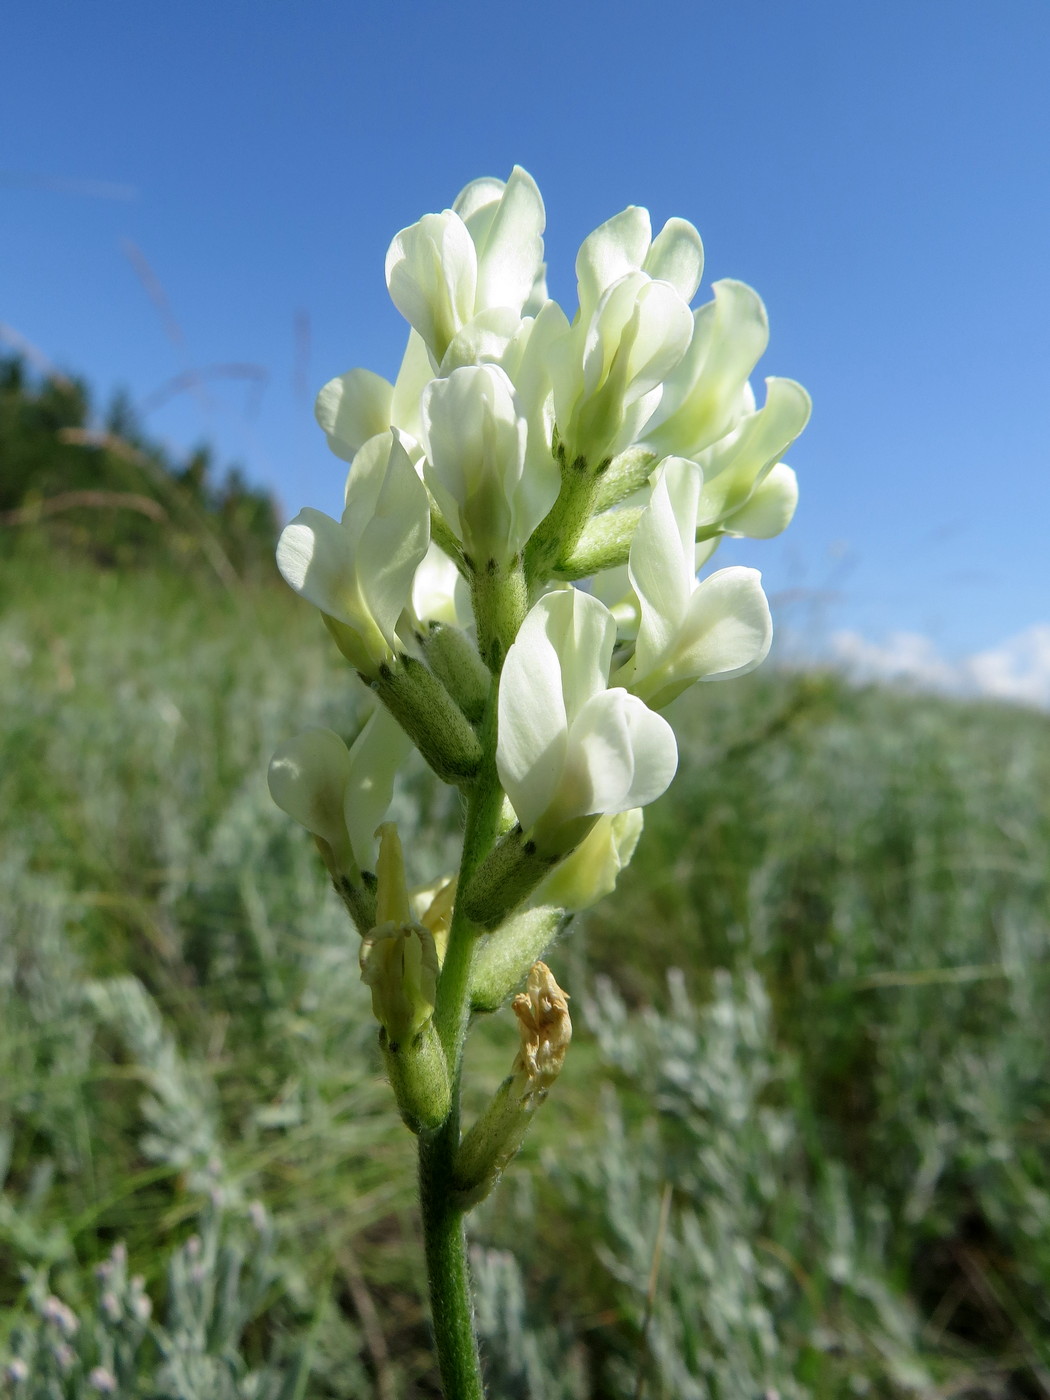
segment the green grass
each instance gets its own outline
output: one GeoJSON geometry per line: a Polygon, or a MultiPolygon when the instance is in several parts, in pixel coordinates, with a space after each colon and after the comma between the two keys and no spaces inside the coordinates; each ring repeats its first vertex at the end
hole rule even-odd
{"type": "MultiPolygon", "coordinates": [[[[1019,709],[849,688],[834,678],[767,674],[695,690],[676,705],[683,763],[616,895],[574,928],[550,961],[572,995],[577,1034],[564,1072],[519,1161],[474,1219],[479,1316],[494,1397],[630,1400],[641,1368],[649,1400],[751,1400],[769,1390],[787,1396],[1050,1396],[1050,720],[1019,709]],[[664,1195],[669,1205],[660,1279],[646,1327],[646,1288],[664,1195]]],[[[0,1000],[0,1358],[19,1358],[5,1395],[94,1397],[91,1368],[104,1365],[132,1397],[429,1397],[437,1394],[428,1354],[413,1193],[414,1153],[381,1076],[355,942],[307,836],[269,803],[264,767],[276,744],[310,722],[352,734],[359,720],[357,685],[306,608],[277,588],[229,591],[169,574],[118,575],[24,558],[0,566],[0,1000]],[[73,1308],[81,1325],[67,1338],[49,1294],[73,1308]]],[[[456,803],[415,770],[395,803],[420,882],[450,866],[456,803]]],[[[493,1086],[509,1064],[516,1038],[506,1012],[478,1025],[470,1074],[493,1086]]]]}

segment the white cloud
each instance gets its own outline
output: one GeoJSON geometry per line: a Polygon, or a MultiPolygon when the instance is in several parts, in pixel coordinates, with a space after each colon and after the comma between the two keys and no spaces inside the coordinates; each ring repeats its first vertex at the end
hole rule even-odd
{"type": "Polygon", "coordinates": [[[919,687],[982,695],[1050,708],[1050,624],[1037,624],[998,645],[952,663],[941,654],[933,640],[922,634],[910,632],[892,633],[881,643],[871,641],[855,631],[840,631],[831,636],[832,659],[860,678],[911,683],[919,687]]]}

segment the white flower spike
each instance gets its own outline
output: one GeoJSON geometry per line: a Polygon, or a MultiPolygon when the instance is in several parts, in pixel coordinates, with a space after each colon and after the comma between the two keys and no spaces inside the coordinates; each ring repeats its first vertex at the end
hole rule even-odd
{"type": "Polygon", "coordinates": [[[458,1218],[486,1195],[519,1147],[530,1118],[560,1069],[571,1030],[566,997],[541,959],[573,916],[613,889],[641,834],[644,806],[664,793],[678,765],[674,731],[658,712],[695,681],[738,675],[758,665],[770,648],[771,616],[756,570],[737,567],[696,578],[726,535],[775,536],[793,517],[798,481],[782,458],[809,418],[809,396],[791,380],[771,377],[760,409],[749,379],[769,339],[765,307],[745,283],[717,281],[712,301],[691,311],[703,272],[704,246],[691,223],[670,218],[654,239],[648,211],[632,205],[589,234],[576,257],[578,309],[571,321],[546,292],[543,203],[533,178],[516,166],[507,180],[473,180],[443,212],[427,214],[393,237],[385,263],[390,296],[411,327],[396,381],[356,368],[323,386],[315,410],[333,453],[352,464],[341,521],[305,509],[281,534],[277,563],[290,586],[320,609],[329,630],[380,706],[351,750],[330,730],[308,730],[275,754],[269,777],[274,799],[313,834],[363,940],[361,963],[379,1025],[378,1044],[402,1118],[421,1139],[420,1185],[440,1371],[449,1396],[483,1393],[464,1281],[468,1273],[458,1218]],[[413,913],[405,857],[394,824],[383,821],[397,767],[410,744],[462,801],[462,858],[413,913]],[[512,1005],[522,1025],[522,1053],[484,1111],[461,1133],[462,1050],[474,1012],[496,1012],[528,980],[512,1005]]]}

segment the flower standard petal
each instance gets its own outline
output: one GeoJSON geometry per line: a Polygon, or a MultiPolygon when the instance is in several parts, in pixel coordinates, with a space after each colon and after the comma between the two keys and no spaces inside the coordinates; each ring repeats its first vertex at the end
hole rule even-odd
{"type": "Polygon", "coordinates": [[[453,336],[474,314],[477,283],[477,254],[473,240],[459,215],[447,210],[439,214],[429,214],[396,235],[387,253],[386,276],[391,299],[405,318],[421,336],[438,364],[453,336]]]}
{"type": "Polygon", "coordinates": [[[577,255],[576,264],[581,320],[593,310],[607,289],[627,273],[640,270],[650,248],[651,238],[651,224],[648,210],[639,206],[629,206],[621,212],[598,227],[584,240],[577,255]]]}
{"type": "Polygon", "coordinates": [[[724,678],[743,674],[755,668],[768,653],[772,637],[772,623],[768,603],[761,585],[761,575],[758,570],[735,566],[717,571],[699,584],[691,600],[680,644],[680,658],[677,668],[703,680],[724,678]]]}
{"type": "Polygon", "coordinates": [[[452,207],[470,230],[487,229],[489,221],[506,187],[506,182],[496,177],[487,176],[474,179],[464,187],[454,201],[452,207]]]}
{"type": "Polygon", "coordinates": [[[565,712],[569,725],[588,702],[606,690],[609,667],[616,637],[615,621],[607,608],[599,600],[577,588],[569,587],[555,590],[542,597],[532,611],[542,620],[545,631],[558,659],[565,712]]]}
{"type": "Polygon", "coordinates": [[[560,779],[567,743],[568,726],[559,655],[548,633],[548,609],[543,598],[526,617],[506,657],[499,683],[497,767],[500,781],[523,828],[530,827],[548,806],[560,779]]]}
{"type": "Polygon", "coordinates": [[[667,221],[653,242],[642,264],[642,269],[652,278],[669,282],[685,302],[689,303],[697,292],[702,276],[704,261],[704,252],[699,233],[693,225],[684,219],[672,218],[667,221]]]}
{"type": "Polygon", "coordinates": [[[551,356],[556,347],[570,335],[569,324],[562,309],[554,301],[545,301],[534,317],[525,319],[503,358],[502,364],[513,383],[520,407],[527,423],[527,440],[525,464],[515,500],[515,516],[518,535],[528,538],[553,506],[559,492],[560,474],[552,453],[553,409],[551,356]]]}
{"type": "Polygon", "coordinates": [[[393,430],[369,440],[356,455],[349,478],[342,522],[307,507],[283,530],[277,549],[278,568],[291,587],[343,628],[341,645],[353,665],[368,674],[392,658],[398,647],[395,626],[409,599],[413,575],[429,544],[429,508],[425,489],[393,430]]]}
{"type": "Polygon", "coordinates": [[[354,664],[366,669],[372,659],[385,659],[390,649],[369,609],[352,536],[341,524],[321,512],[307,507],[283,531],[277,546],[277,565],[284,579],[293,589],[327,616],[349,628],[359,646],[359,653],[354,656],[354,664]]]}
{"type": "Polygon", "coordinates": [[[395,427],[403,434],[409,434],[416,440],[421,435],[419,408],[419,403],[422,390],[433,376],[434,371],[426,344],[417,331],[411,329],[393,388],[390,425],[395,427]]]}
{"type": "Polygon", "coordinates": [[[426,555],[415,571],[411,593],[411,609],[420,626],[433,622],[462,628],[466,627],[470,614],[469,591],[454,562],[432,541],[426,555]]]}
{"type": "Polygon", "coordinates": [[[654,281],[641,271],[628,272],[605,290],[588,321],[582,318],[569,339],[555,354],[554,397],[558,425],[569,459],[580,457],[595,465],[627,443],[650,416],[656,401],[646,399],[674,369],[689,346],[693,323],[688,307],[670,283],[654,281]]]}
{"type": "Polygon", "coordinates": [[[507,306],[519,315],[532,292],[543,265],[543,233],[545,225],[545,213],[541,195],[532,177],[518,165],[495,199],[480,203],[481,191],[468,186],[463,206],[471,208],[469,213],[460,212],[477,248],[478,266],[476,310],[507,306]]]}
{"type": "Polygon", "coordinates": [[[318,727],[306,730],[283,743],[271,759],[268,772],[268,787],[275,804],[314,835],[324,841],[336,857],[350,849],[344,816],[344,792],[351,770],[350,754],[341,737],[329,729],[318,727]]]}
{"type": "Polygon", "coordinates": [[[659,454],[695,455],[731,430],[740,412],[741,395],[750,373],[768,344],[768,321],[762,300],[749,286],[725,278],[714,284],[715,299],[693,312],[693,328],[688,348],[667,378],[659,405],[644,430],[644,443],[659,454]]]}
{"type": "Polygon", "coordinates": [[[566,770],[559,796],[557,818],[566,823],[578,817],[599,814],[611,815],[650,803],[665,792],[677,768],[677,746],[671,726],[636,697],[618,686],[592,698],[576,718],[570,729],[566,770]]]}
{"type": "Polygon", "coordinates": [[[425,478],[449,524],[478,564],[492,559],[503,560],[516,554],[526,543],[515,520],[516,498],[523,471],[527,441],[527,425],[509,378],[497,365],[483,365],[458,368],[446,379],[434,380],[424,392],[421,408],[426,455],[425,478]]]}
{"type": "Polygon", "coordinates": [[[673,646],[696,586],[694,536],[703,475],[696,464],[682,458],[667,458],[648,506],[643,512],[632,542],[627,573],[639,600],[640,622],[634,661],[634,670],[642,675],[658,666],[673,646]]]}
{"type": "Polygon", "coordinates": [[[553,851],[562,843],[560,834],[581,818],[643,805],[654,782],[661,793],[675,770],[676,750],[669,726],[623,689],[606,690],[607,674],[615,637],[615,621],[601,602],[577,589],[562,589],[546,595],[532,608],[507,656],[500,684],[497,768],[522,827],[553,851]],[[637,766],[639,753],[650,771],[644,772],[637,766]]]}
{"type": "Polygon", "coordinates": [[[362,450],[351,471],[343,520],[357,534],[359,569],[370,612],[392,651],[397,651],[396,624],[409,600],[415,571],[427,552],[430,538],[430,514],[426,490],[397,435],[392,432],[371,440],[362,450]]]}

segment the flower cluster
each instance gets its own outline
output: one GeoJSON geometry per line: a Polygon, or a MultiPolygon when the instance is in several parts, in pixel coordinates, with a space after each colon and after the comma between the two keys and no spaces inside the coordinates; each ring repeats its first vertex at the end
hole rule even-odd
{"type": "Polygon", "coordinates": [[[363,966],[390,1046],[418,1040],[452,994],[486,1006],[511,993],[569,914],[609,890],[637,842],[643,807],[664,793],[678,763],[674,732],[660,711],[695,682],[743,674],[768,653],[772,623],[757,571],[737,566],[698,576],[725,536],[771,537],[788,525],[798,499],[795,475],[781,458],[808,421],[809,396],[791,379],[768,378],[761,407],[748,380],[769,339],[765,308],[754,290],[734,280],[716,282],[713,299],[692,310],[703,271],[703,244],[691,223],[671,218],[654,237],[646,209],[631,206],[586,237],[576,260],[578,306],[571,320],[546,292],[543,203],[533,178],[516,166],[508,179],[469,183],[450,209],[427,215],[395,236],[385,262],[390,297],[411,328],[395,382],[356,368],[321,389],[316,414],[334,453],[350,464],[341,521],[307,507],[285,528],[277,552],[286,582],[319,609],[338,646],[379,703],[350,749],[332,731],[310,730],[283,747],[270,768],[274,800],[313,833],[326,863],[367,943],[363,966]],[[473,952],[452,978],[420,912],[376,916],[376,829],[385,817],[396,772],[414,745],[442,779],[463,789],[469,823],[458,884],[444,882],[445,902],[473,952]]]}

